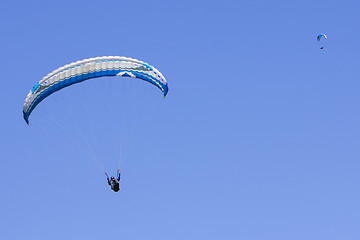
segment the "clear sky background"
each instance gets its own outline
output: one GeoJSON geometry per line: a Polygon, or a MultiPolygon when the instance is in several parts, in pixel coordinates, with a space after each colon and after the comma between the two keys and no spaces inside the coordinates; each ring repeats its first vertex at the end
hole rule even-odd
{"type": "Polygon", "coordinates": [[[277,239],[360,239],[360,195],[359,190],[360,172],[359,47],[360,1],[185,1],[7,1],[2,4],[1,23],[1,61],[0,188],[0,239],[193,239],[277,239]],[[115,78],[80,84],[53,95],[40,104],[30,117],[30,127],[22,118],[22,108],[25,97],[34,84],[51,71],[68,63],[86,58],[110,55],[127,56],[145,61],[159,69],[169,82],[169,93],[164,101],[158,89],[147,83],[124,78],[115,78]],[[122,175],[120,192],[114,193],[107,185],[103,169],[114,175],[117,167],[116,153],[111,151],[110,145],[123,149],[120,167],[122,175]],[[113,120],[124,122],[123,130],[114,126],[114,132],[103,121],[108,106],[112,106],[113,120]],[[142,107],[140,126],[129,127],[135,114],[126,112],[121,108],[142,107]],[[116,145],[117,130],[134,136],[133,144],[116,145]],[[84,127],[84,134],[98,159],[88,158],[87,146],[76,123],[84,127]],[[324,32],[329,38],[319,44],[315,37],[324,32]],[[84,104],[90,112],[88,119],[84,113],[84,104]],[[86,127],[92,128],[97,138],[86,127]]]}

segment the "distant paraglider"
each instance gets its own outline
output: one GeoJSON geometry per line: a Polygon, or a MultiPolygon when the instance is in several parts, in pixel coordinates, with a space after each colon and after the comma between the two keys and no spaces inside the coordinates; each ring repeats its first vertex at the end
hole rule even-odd
{"type": "MultiPolygon", "coordinates": [[[[317,41],[320,42],[321,38],[327,39],[327,36],[326,35],[321,33],[321,35],[320,33],[317,37],[317,41]]],[[[320,49],[324,49],[323,45],[321,48],[320,46],[320,49]]]]}

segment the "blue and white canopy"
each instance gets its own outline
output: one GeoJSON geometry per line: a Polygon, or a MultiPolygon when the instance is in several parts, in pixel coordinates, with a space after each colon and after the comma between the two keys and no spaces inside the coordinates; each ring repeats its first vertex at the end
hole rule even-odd
{"type": "Polygon", "coordinates": [[[327,39],[327,36],[326,35],[321,33],[321,35],[320,33],[317,37],[317,41],[320,41],[322,37],[326,39],[327,39]]]}
{"type": "Polygon", "coordinates": [[[25,121],[29,123],[28,119],[31,113],[40,102],[48,96],[61,89],[76,83],[79,83],[86,80],[106,76],[117,76],[137,78],[147,81],[158,87],[166,97],[168,90],[168,85],[164,76],[154,67],[144,62],[134,59],[125,57],[113,56],[105,56],[103,57],[99,57],[82,60],[61,67],[49,74],[33,86],[25,100],[23,108],[23,116],[25,121]]]}

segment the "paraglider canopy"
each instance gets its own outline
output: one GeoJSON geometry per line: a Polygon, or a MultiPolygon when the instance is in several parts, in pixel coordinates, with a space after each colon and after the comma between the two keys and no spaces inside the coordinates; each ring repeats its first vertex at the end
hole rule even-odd
{"type": "Polygon", "coordinates": [[[41,80],[35,84],[26,97],[23,108],[23,116],[26,123],[30,123],[28,119],[31,113],[38,104],[44,99],[53,93],[71,85],[82,82],[89,79],[108,76],[129,77],[141,79],[154,85],[161,90],[164,96],[166,96],[168,89],[168,85],[164,76],[154,67],[142,61],[130,58],[117,56],[104,56],[77,61],[59,68],[50,73],[41,80]]]}
{"type": "Polygon", "coordinates": [[[326,39],[327,39],[327,36],[326,35],[321,33],[321,35],[320,33],[317,37],[317,41],[320,41],[322,37],[326,39]]]}

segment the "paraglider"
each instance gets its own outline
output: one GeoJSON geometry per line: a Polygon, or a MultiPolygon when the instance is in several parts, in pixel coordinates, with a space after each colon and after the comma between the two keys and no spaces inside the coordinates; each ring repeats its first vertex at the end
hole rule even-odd
{"type": "Polygon", "coordinates": [[[23,117],[27,124],[30,124],[28,119],[31,113],[40,102],[53,93],[71,85],[82,82],[89,79],[107,76],[113,76],[137,78],[149,82],[159,88],[163,92],[164,98],[168,91],[168,85],[164,76],[154,67],[144,62],[134,59],[125,57],[113,56],[106,56],[102,57],[99,57],[81,60],[61,67],[50,73],[41,80],[35,84],[26,97],[23,108],[23,117]]]}
{"type": "MultiPolygon", "coordinates": [[[[317,37],[317,41],[320,42],[321,38],[327,39],[327,36],[326,35],[321,33],[321,35],[320,33],[317,37]]],[[[321,50],[325,48],[323,46],[319,48],[321,49],[321,50]]]]}
{"type": "MultiPolygon", "coordinates": [[[[142,61],[130,58],[117,56],[105,56],[103,57],[89,58],[66,65],[55,70],[44,77],[32,87],[25,100],[23,107],[23,117],[27,124],[29,124],[29,116],[39,103],[41,102],[50,95],[62,89],[81,82],[91,79],[104,79],[101,77],[109,76],[128,77],[140,79],[148,82],[152,84],[162,91],[164,98],[167,94],[168,90],[168,85],[166,80],[162,73],[152,66],[142,61]]],[[[116,177],[109,178],[106,173],[108,183],[113,191],[118,192],[120,189],[119,184],[120,178],[120,174],[118,169],[116,177]]],[[[90,158],[97,160],[91,147],[85,137],[83,136],[90,152],[90,158]]],[[[114,139],[114,146],[116,145],[114,139]]]]}
{"type": "Polygon", "coordinates": [[[119,185],[120,177],[121,173],[120,175],[119,170],[118,168],[116,178],[112,176],[109,180],[109,178],[106,172],[105,171],[106,178],[107,176],[108,185],[110,185],[112,190],[115,192],[118,192],[120,190],[119,185]]]}
{"type": "MultiPolygon", "coordinates": [[[[117,56],[105,56],[103,57],[99,57],[86,59],[69,64],[59,68],[50,73],[37,82],[29,92],[25,100],[23,107],[23,117],[27,124],[29,124],[29,116],[39,103],[41,102],[50,95],[62,89],[78,83],[91,79],[102,79],[102,77],[110,76],[127,77],[140,79],[148,82],[160,89],[164,97],[168,94],[168,85],[166,80],[162,73],[152,66],[142,61],[130,58],[117,56]]],[[[119,169],[117,172],[116,177],[109,178],[106,172],[107,181],[113,191],[118,192],[120,189],[119,185],[120,177],[119,169]]],[[[98,161],[84,134],[82,135],[90,152],[90,157],[94,160],[98,161]]],[[[113,145],[116,146],[115,139],[113,145]]]]}

